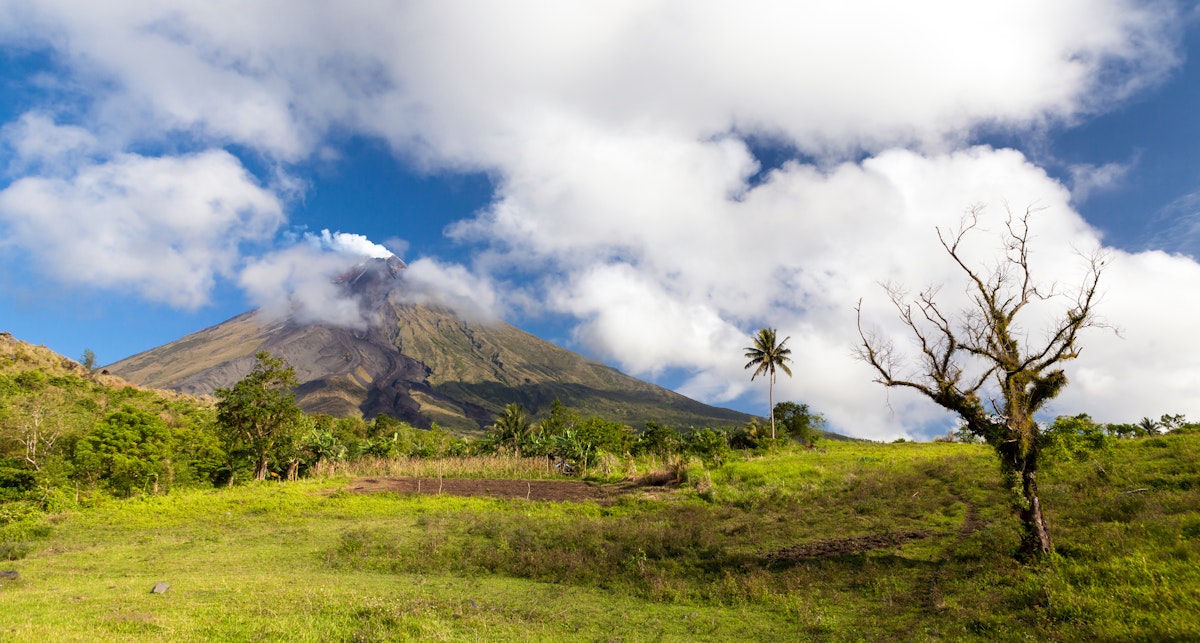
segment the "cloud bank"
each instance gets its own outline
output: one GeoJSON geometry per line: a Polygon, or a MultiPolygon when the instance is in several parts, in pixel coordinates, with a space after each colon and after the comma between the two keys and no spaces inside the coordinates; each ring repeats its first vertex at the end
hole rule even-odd
{"type": "MultiPolygon", "coordinates": [[[[226,148],[252,150],[284,178],[303,160],[321,156],[345,133],[385,140],[400,157],[425,170],[486,170],[498,185],[492,206],[450,227],[451,237],[477,249],[477,261],[466,267],[429,258],[413,262],[406,278],[422,293],[495,314],[506,300],[571,316],[577,343],[640,376],[681,368],[692,374],[681,391],[717,403],[764,394],[742,369],[741,350],[757,327],[772,326],[791,337],[796,377],[780,379],[775,397],[807,401],[846,433],[881,439],[943,430],[947,416],[930,404],[871,384],[871,373],[853,358],[855,301],[882,334],[905,339],[877,283],[943,284],[948,297],[962,296],[961,277],[937,244],[935,228],[955,225],[966,207],[986,203],[994,232],[1006,207],[1037,206],[1035,273],[1049,282],[1075,283],[1079,252],[1105,243],[1073,208],[1071,192],[1017,151],[973,145],[981,131],[1036,133],[1078,122],[1161,82],[1178,61],[1178,4],[1121,0],[981,3],[865,1],[819,5],[759,1],[733,5],[656,1],[467,3],[257,3],[241,7],[236,21],[220,3],[190,2],[172,8],[131,0],[93,5],[48,1],[0,5],[0,38],[13,46],[53,51],[61,80],[49,93],[79,108],[59,122],[34,112],[9,125],[15,179],[0,194],[0,219],[14,243],[63,280],[78,279],[80,264],[50,265],[63,251],[109,266],[90,280],[105,285],[129,284],[147,297],[186,307],[202,305],[216,277],[232,275],[263,305],[297,305],[272,295],[322,277],[336,250],[306,242],[244,257],[240,248],[278,233],[284,223],[284,190],[257,182],[226,148]],[[767,139],[796,150],[796,160],[764,169],[751,141],[767,139]],[[64,220],[106,242],[88,251],[50,228],[64,220]],[[153,275],[135,258],[148,248],[174,269],[153,275]]],[[[1101,313],[1123,329],[1122,336],[1093,332],[1057,410],[1119,421],[1170,411],[1200,414],[1194,360],[1200,341],[1182,322],[1196,315],[1181,295],[1200,275],[1193,259],[1154,251],[1136,254],[1114,251],[1101,313]]],[[[1120,178],[1119,167],[1080,169],[1077,199],[1120,178]]],[[[325,292],[303,307],[353,324],[355,310],[325,292]]],[[[982,234],[975,257],[984,264],[996,256],[992,237],[982,234]]]]}

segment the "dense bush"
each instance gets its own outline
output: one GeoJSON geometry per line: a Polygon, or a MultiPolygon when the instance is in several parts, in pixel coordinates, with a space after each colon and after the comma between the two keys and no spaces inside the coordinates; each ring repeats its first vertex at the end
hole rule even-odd
{"type": "Polygon", "coordinates": [[[708,428],[691,431],[683,439],[684,451],[699,458],[707,464],[714,466],[722,464],[728,455],[730,450],[729,444],[725,432],[708,428]]]}
{"type": "Polygon", "coordinates": [[[1085,413],[1073,417],[1061,416],[1041,435],[1045,441],[1044,452],[1052,457],[1085,460],[1092,454],[1109,450],[1112,438],[1104,430],[1102,426],[1096,423],[1085,413]]]}
{"type": "Polygon", "coordinates": [[[819,439],[827,422],[821,414],[811,411],[807,404],[784,401],[776,404],[774,408],[774,417],[785,433],[798,442],[811,446],[819,439]]]}
{"type": "Polygon", "coordinates": [[[0,502],[20,499],[35,488],[36,478],[34,472],[22,467],[20,462],[10,461],[0,461],[0,502]]]}
{"type": "Polygon", "coordinates": [[[637,437],[633,444],[633,452],[638,455],[649,454],[664,457],[676,453],[681,445],[679,433],[669,427],[651,421],[646,423],[646,427],[637,437]]]}
{"type": "Polygon", "coordinates": [[[131,406],[126,405],[97,424],[75,444],[73,462],[77,472],[76,477],[89,485],[101,484],[121,495],[130,496],[135,488],[148,493],[157,491],[168,474],[172,452],[171,435],[165,424],[160,418],[131,406]]]}

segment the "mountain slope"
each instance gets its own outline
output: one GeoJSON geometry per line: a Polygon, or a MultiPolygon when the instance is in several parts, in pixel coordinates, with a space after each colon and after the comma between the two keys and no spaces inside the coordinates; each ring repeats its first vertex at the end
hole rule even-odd
{"type": "Polygon", "coordinates": [[[376,320],[367,331],[273,320],[259,312],[249,312],[218,325],[108,366],[109,370],[139,384],[209,395],[217,388],[231,386],[252,368],[255,351],[266,350],[289,360],[299,378],[298,401],[305,410],[341,416],[361,413],[368,418],[383,413],[419,426],[439,425],[467,433],[482,431],[510,402],[521,402],[533,417],[544,413],[555,399],[586,415],[595,415],[637,426],[651,420],[684,429],[690,426],[725,426],[743,423],[749,416],[734,411],[712,407],[626,375],[501,322],[471,323],[444,308],[406,303],[395,288],[377,288],[390,277],[380,264],[373,264],[376,273],[370,278],[355,277],[355,285],[376,320]]]}

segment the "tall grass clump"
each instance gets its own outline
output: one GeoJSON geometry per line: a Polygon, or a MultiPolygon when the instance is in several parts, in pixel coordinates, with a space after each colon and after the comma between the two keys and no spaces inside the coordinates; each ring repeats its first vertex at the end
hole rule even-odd
{"type": "Polygon", "coordinates": [[[321,460],[311,470],[311,476],[336,478],[351,477],[497,478],[506,479],[544,479],[561,477],[561,473],[555,469],[553,461],[543,457],[523,457],[504,453],[489,455],[449,457],[436,459],[414,457],[365,457],[354,460],[321,460]]]}

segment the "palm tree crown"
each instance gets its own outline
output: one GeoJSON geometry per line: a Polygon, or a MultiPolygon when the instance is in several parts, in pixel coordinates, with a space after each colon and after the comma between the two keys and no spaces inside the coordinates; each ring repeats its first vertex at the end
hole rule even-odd
{"type": "Polygon", "coordinates": [[[777,367],[790,377],[792,373],[786,362],[790,361],[791,349],[784,347],[790,336],[778,342],[776,329],[770,328],[762,328],[754,337],[754,345],[745,348],[745,357],[751,360],[746,364],[745,369],[756,368],[751,378],[752,382],[759,375],[769,375],[769,397],[772,432],[772,439],[775,439],[775,429],[773,395],[773,387],[775,380],[777,367]]]}
{"type": "Polygon", "coordinates": [[[531,423],[527,418],[523,406],[519,403],[515,402],[506,405],[503,414],[497,417],[490,431],[491,436],[498,445],[510,448],[520,457],[523,443],[528,436],[532,427],[531,423]]]}
{"type": "Polygon", "coordinates": [[[1142,430],[1147,436],[1155,436],[1159,434],[1159,430],[1163,425],[1159,422],[1148,417],[1144,417],[1136,426],[1142,430]]]}

